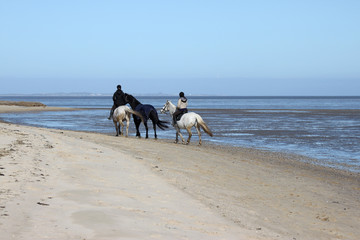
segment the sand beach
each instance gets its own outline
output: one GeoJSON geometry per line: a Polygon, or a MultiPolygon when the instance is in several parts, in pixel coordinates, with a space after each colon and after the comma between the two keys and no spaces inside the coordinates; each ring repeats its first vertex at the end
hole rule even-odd
{"type": "MultiPolygon", "coordinates": [[[[360,178],[359,174],[314,165],[298,161],[299,156],[253,149],[205,144],[197,147],[196,135],[190,145],[174,144],[172,140],[138,139],[134,137],[116,137],[103,134],[32,127],[0,122],[0,240],[21,239],[77,239],[81,240],[138,239],[358,239],[360,235],[360,178]]],[[[6,112],[61,110],[44,106],[18,106],[10,104],[1,104],[0,114],[6,112]]]]}

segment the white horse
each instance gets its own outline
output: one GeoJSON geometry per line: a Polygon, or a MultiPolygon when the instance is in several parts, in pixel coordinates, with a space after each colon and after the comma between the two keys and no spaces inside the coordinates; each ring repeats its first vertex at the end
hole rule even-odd
{"type": "MultiPolygon", "coordinates": [[[[180,131],[180,129],[186,129],[189,135],[186,144],[189,144],[192,134],[191,129],[194,125],[198,133],[199,139],[199,145],[201,145],[201,136],[200,127],[210,136],[212,137],[213,135],[211,131],[200,115],[193,112],[189,112],[184,114],[179,121],[177,121],[174,127],[175,127],[176,131],[176,138],[175,143],[179,142],[178,141],[179,134],[181,138],[183,143],[185,143],[184,139],[180,131]]],[[[176,110],[176,106],[170,101],[168,99],[164,106],[161,110],[160,112],[163,113],[169,112],[170,114],[172,118],[174,113],[176,110]]]]}
{"type": "Polygon", "coordinates": [[[128,130],[130,122],[131,114],[133,114],[139,117],[140,117],[141,121],[143,121],[143,119],[142,115],[138,112],[131,109],[127,106],[125,105],[121,106],[120,106],[115,109],[113,115],[113,121],[115,126],[116,132],[116,136],[123,135],[124,133],[124,123],[122,122],[126,121],[126,138],[128,135],[128,130]],[[120,131],[120,126],[122,127],[122,131],[120,131]]]}

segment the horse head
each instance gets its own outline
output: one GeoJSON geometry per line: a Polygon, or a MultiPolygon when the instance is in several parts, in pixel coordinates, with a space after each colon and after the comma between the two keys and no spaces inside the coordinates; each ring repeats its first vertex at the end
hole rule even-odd
{"type": "Polygon", "coordinates": [[[164,113],[169,112],[170,108],[169,110],[169,100],[167,100],[165,104],[161,110],[159,111],[164,114],[164,113]]]}
{"type": "Polygon", "coordinates": [[[129,105],[130,103],[131,108],[135,109],[140,103],[141,105],[141,102],[136,99],[133,95],[129,94],[126,93],[125,96],[125,100],[129,105]]]}
{"type": "Polygon", "coordinates": [[[125,99],[126,103],[130,103],[131,99],[132,96],[130,94],[124,93],[125,97],[125,99]]]}

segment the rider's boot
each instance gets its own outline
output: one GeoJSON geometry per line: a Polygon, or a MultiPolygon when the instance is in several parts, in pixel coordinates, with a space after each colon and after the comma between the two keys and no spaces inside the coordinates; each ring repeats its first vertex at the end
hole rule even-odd
{"type": "Polygon", "coordinates": [[[108,118],[109,121],[111,119],[113,115],[113,111],[111,109],[109,117],[108,118]]]}

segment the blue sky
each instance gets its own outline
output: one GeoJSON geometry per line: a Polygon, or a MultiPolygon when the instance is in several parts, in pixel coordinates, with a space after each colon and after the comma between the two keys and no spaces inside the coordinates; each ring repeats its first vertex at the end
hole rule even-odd
{"type": "Polygon", "coordinates": [[[297,0],[210,1],[156,1],[108,1],[78,0],[74,1],[0,0],[0,94],[20,93],[25,94],[41,93],[76,92],[113,93],[117,84],[121,84],[126,92],[137,94],[176,94],[180,91],[190,94],[245,95],[360,95],[360,0],[297,0]]]}

